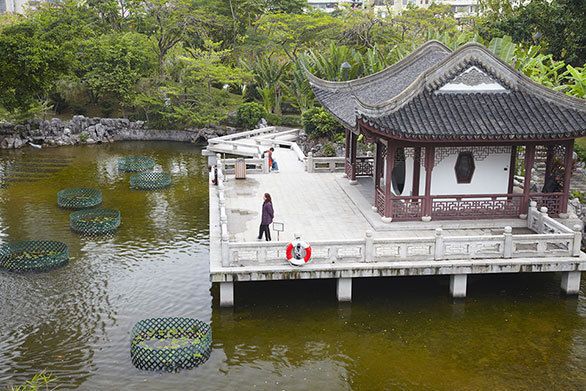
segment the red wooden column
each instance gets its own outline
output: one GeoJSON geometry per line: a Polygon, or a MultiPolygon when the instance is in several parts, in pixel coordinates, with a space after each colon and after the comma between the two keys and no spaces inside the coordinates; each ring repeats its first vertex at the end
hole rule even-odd
{"type": "Polygon", "coordinates": [[[432,216],[432,202],[431,191],[432,173],[434,165],[435,159],[435,147],[431,146],[425,146],[425,167],[426,173],[425,192],[423,216],[432,216]]]}
{"type": "Polygon", "coordinates": [[[509,171],[509,177],[508,194],[512,194],[513,193],[514,185],[514,178],[516,166],[517,151],[517,147],[512,145],[511,150],[511,155],[509,171]]]}
{"type": "Polygon", "coordinates": [[[524,185],[522,203],[520,210],[521,210],[521,214],[527,214],[528,210],[528,205],[530,198],[531,176],[532,169],[534,164],[535,152],[535,144],[527,144],[525,152],[525,170],[524,185]]]}
{"type": "Polygon", "coordinates": [[[375,194],[375,207],[376,205],[376,192],[380,185],[381,172],[383,159],[382,156],[382,150],[381,143],[377,140],[375,143],[376,146],[375,151],[375,170],[374,174],[375,194]]]}
{"type": "Polygon", "coordinates": [[[392,210],[393,204],[391,188],[392,188],[392,172],[394,168],[395,159],[396,151],[396,145],[389,142],[387,149],[386,171],[385,182],[385,210],[384,217],[387,219],[392,219],[392,210]]]}
{"type": "Polygon", "coordinates": [[[351,161],[351,176],[349,179],[354,183],[356,183],[356,156],[357,140],[357,136],[351,131],[350,130],[351,138],[351,157],[350,155],[351,161]]]}
{"type": "Polygon", "coordinates": [[[350,136],[351,132],[347,129],[345,129],[345,172],[348,178],[350,177],[350,164],[349,160],[350,152],[350,136]]]}
{"type": "Polygon", "coordinates": [[[421,163],[421,147],[415,147],[414,150],[414,157],[413,180],[413,185],[412,196],[416,196],[415,197],[419,196],[420,175],[421,163]]]}
{"type": "Polygon", "coordinates": [[[564,162],[564,175],[563,192],[562,199],[560,203],[561,208],[560,213],[567,214],[567,208],[568,198],[570,186],[570,181],[572,170],[573,153],[574,143],[574,139],[566,143],[564,162]]]}

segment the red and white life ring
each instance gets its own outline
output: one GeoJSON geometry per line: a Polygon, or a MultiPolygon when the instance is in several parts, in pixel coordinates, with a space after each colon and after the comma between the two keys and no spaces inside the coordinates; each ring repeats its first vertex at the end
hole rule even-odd
{"type": "Polygon", "coordinates": [[[286,252],[286,256],[289,263],[295,266],[301,266],[308,263],[311,257],[311,248],[309,244],[298,239],[296,239],[287,246],[286,252]]]}

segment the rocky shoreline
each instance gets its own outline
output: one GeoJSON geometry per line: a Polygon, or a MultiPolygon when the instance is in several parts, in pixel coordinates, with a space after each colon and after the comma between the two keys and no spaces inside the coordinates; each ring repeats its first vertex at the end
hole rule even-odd
{"type": "Polygon", "coordinates": [[[116,141],[173,141],[203,144],[210,138],[236,133],[238,129],[226,126],[216,126],[199,129],[177,130],[159,130],[146,128],[144,121],[131,122],[127,119],[117,118],[89,118],[79,115],[74,117],[69,121],[65,121],[55,118],[48,120],[30,119],[26,124],[0,123],[0,149],[17,149],[27,145],[37,146],[60,146],[82,144],[108,143],[116,141]]]}

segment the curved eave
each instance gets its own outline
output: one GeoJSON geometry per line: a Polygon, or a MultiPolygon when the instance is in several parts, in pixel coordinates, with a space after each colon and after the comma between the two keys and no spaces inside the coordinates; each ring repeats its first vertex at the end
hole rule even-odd
{"type": "Polygon", "coordinates": [[[337,92],[341,90],[351,91],[355,88],[361,87],[368,84],[377,82],[377,81],[386,77],[390,74],[398,72],[409,66],[419,58],[432,51],[440,51],[449,55],[452,51],[439,41],[433,40],[427,42],[419,48],[394,64],[376,73],[354,80],[339,82],[330,81],[318,78],[303,66],[306,75],[310,83],[318,88],[332,92],[337,92]]]}
{"type": "Polygon", "coordinates": [[[387,101],[376,104],[369,104],[360,100],[357,96],[353,96],[357,116],[365,116],[371,118],[380,117],[392,113],[407,103],[416,95],[426,90],[435,90],[455,76],[458,72],[470,62],[478,62],[507,87],[512,90],[522,89],[546,100],[579,111],[586,111],[586,103],[583,99],[572,97],[539,84],[515,69],[493,54],[482,45],[475,43],[468,43],[450,54],[442,60],[422,73],[401,93],[387,101]]]}
{"type": "Polygon", "coordinates": [[[386,138],[398,141],[412,143],[447,143],[454,144],[475,142],[482,143],[505,144],[518,144],[528,142],[555,142],[573,140],[586,136],[586,129],[575,131],[548,135],[547,137],[542,134],[504,135],[427,135],[405,133],[392,129],[382,128],[367,118],[359,117],[357,120],[357,128],[364,128],[373,133],[386,138]]]}

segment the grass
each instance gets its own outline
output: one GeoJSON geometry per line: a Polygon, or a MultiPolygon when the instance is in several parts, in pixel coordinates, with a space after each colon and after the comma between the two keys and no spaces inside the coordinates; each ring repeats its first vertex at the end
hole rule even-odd
{"type": "Polygon", "coordinates": [[[59,386],[55,383],[57,379],[50,374],[47,374],[46,371],[43,371],[38,374],[34,375],[34,377],[23,385],[19,386],[9,386],[8,391],[45,391],[56,390],[59,386]]]}

